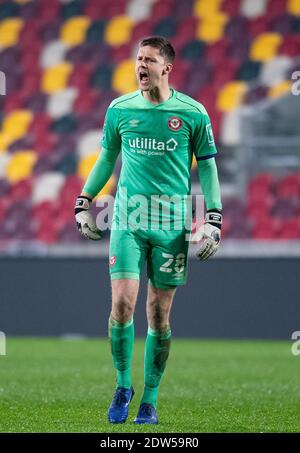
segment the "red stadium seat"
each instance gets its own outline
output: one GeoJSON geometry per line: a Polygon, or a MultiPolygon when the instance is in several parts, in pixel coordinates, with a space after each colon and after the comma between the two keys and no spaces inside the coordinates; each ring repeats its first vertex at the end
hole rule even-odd
{"type": "Polygon", "coordinates": [[[269,217],[264,217],[266,218],[259,219],[257,223],[254,226],[253,233],[253,237],[254,239],[263,240],[273,240],[277,238],[279,234],[279,232],[282,226],[282,221],[280,220],[269,217]]]}
{"type": "Polygon", "coordinates": [[[292,175],[288,175],[279,182],[277,188],[277,196],[280,198],[293,198],[300,199],[300,174],[290,174],[292,175]]]}
{"type": "Polygon", "coordinates": [[[292,34],[285,37],[278,50],[278,53],[284,55],[288,55],[292,57],[295,57],[299,55],[300,43],[300,35],[292,34]]]}
{"type": "Polygon", "coordinates": [[[160,20],[168,17],[172,17],[173,5],[173,1],[171,0],[161,0],[161,1],[154,3],[152,8],[152,12],[151,14],[155,21],[155,22],[159,22],[160,20]]]}
{"type": "Polygon", "coordinates": [[[282,240],[299,240],[300,238],[300,217],[292,219],[286,220],[285,220],[282,225],[279,231],[278,238],[282,240]]]}
{"type": "Polygon", "coordinates": [[[249,200],[247,208],[247,213],[250,218],[253,218],[258,219],[263,218],[270,214],[271,209],[274,204],[274,199],[273,197],[269,195],[270,196],[263,196],[262,195],[260,199],[249,200]]]}
{"type": "Polygon", "coordinates": [[[10,198],[12,202],[17,201],[23,200],[27,200],[27,201],[31,199],[32,191],[32,179],[28,179],[22,180],[15,184],[11,186],[10,198]]]}
{"type": "Polygon", "coordinates": [[[235,16],[239,14],[240,8],[240,0],[224,0],[222,4],[221,5],[221,10],[226,13],[227,13],[231,16],[235,16]]]}

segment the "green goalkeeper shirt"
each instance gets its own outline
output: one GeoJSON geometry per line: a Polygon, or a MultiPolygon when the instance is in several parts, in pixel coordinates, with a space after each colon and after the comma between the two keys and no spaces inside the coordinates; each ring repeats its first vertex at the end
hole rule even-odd
{"type": "Polygon", "coordinates": [[[125,207],[125,193],[127,197],[126,208],[128,210],[128,198],[137,195],[142,195],[148,200],[155,195],[168,197],[189,195],[191,186],[190,173],[193,153],[197,160],[204,160],[214,156],[217,152],[213,136],[210,120],[205,108],[199,103],[188,96],[172,89],[172,94],[170,98],[162,103],[154,105],[145,98],[140,90],[117,98],[110,105],[107,112],[103,132],[102,147],[106,153],[115,154],[122,150],[122,167],[118,184],[116,200],[119,205],[125,207]]]}

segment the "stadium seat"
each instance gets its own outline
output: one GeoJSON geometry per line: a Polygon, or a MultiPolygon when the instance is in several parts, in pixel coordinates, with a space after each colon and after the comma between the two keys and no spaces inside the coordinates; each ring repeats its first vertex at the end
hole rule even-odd
{"type": "Polygon", "coordinates": [[[62,16],[64,20],[66,20],[74,16],[81,16],[83,7],[83,2],[80,0],[72,0],[71,2],[67,2],[62,5],[61,12],[61,16],[62,16]]]}
{"type": "Polygon", "coordinates": [[[277,186],[277,197],[280,199],[294,199],[299,200],[300,198],[300,174],[289,174],[286,176],[280,181],[279,182],[277,186]]]}
{"type": "Polygon", "coordinates": [[[57,134],[68,134],[75,131],[77,124],[77,119],[73,113],[72,113],[59,118],[52,123],[51,128],[52,131],[57,134]]]}
{"type": "Polygon", "coordinates": [[[84,182],[81,178],[74,174],[70,175],[67,175],[63,184],[61,187],[59,197],[63,206],[73,206],[74,201],[78,195],[78,193],[81,193],[84,182]]]}
{"type": "Polygon", "coordinates": [[[282,227],[282,221],[279,219],[275,219],[270,217],[266,217],[264,218],[258,219],[258,221],[254,224],[253,231],[253,238],[257,240],[273,240],[277,238],[280,230],[282,227]]]}
{"type": "Polygon", "coordinates": [[[295,217],[299,208],[299,205],[298,200],[293,199],[291,200],[285,198],[280,200],[281,199],[277,200],[276,201],[272,208],[271,213],[272,217],[279,218],[286,220],[295,217]]]}
{"type": "Polygon", "coordinates": [[[86,38],[87,42],[99,42],[103,40],[104,33],[107,23],[108,22],[104,19],[100,19],[91,23],[88,29],[86,34],[86,38]]]}
{"type": "Polygon", "coordinates": [[[194,60],[199,61],[204,54],[206,46],[206,45],[203,41],[197,40],[193,40],[189,42],[181,49],[181,57],[187,60],[194,60]]]}
{"type": "Polygon", "coordinates": [[[246,18],[240,15],[236,16],[230,17],[225,27],[224,34],[233,44],[233,46],[239,45],[240,40],[244,40],[246,36],[247,38],[248,32],[248,22],[246,18]]]}
{"type": "Polygon", "coordinates": [[[65,21],[61,29],[60,36],[61,41],[67,45],[73,46],[81,44],[85,41],[86,37],[87,30],[91,22],[90,18],[86,16],[79,16],[77,17],[72,17],[65,21]]]}
{"type": "Polygon", "coordinates": [[[5,173],[7,165],[10,160],[12,156],[11,154],[7,152],[2,150],[1,152],[0,150],[0,189],[4,191],[0,193],[4,195],[5,195],[8,190],[8,187],[10,187],[10,185],[6,179],[6,173],[5,173]]]}
{"type": "Polygon", "coordinates": [[[0,22],[0,48],[3,48],[13,46],[17,44],[18,45],[20,32],[23,26],[23,21],[19,18],[15,17],[13,18],[9,18],[5,19],[0,22]]]}
{"type": "Polygon", "coordinates": [[[245,95],[247,89],[247,85],[243,82],[239,82],[229,82],[219,91],[216,103],[217,109],[224,112],[232,110],[238,107],[241,103],[243,99],[244,93],[245,95]]]}
{"type": "Polygon", "coordinates": [[[80,140],[78,141],[77,150],[78,157],[82,158],[89,155],[95,150],[99,149],[100,151],[100,140],[101,134],[99,129],[94,129],[96,130],[90,130],[87,132],[82,134],[80,140]]]}
{"type": "Polygon", "coordinates": [[[40,26],[40,30],[39,32],[41,43],[46,44],[50,42],[58,40],[59,38],[62,25],[63,22],[62,22],[61,18],[56,18],[56,19],[50,22],[48,22],[48,18],[46,23],[41,23],[40,26]]]}
{"type": "Polygon", "coordinates": [[[286,75],[288,70],[292,64],[292,59],[287,56],[278,56],[267,62],[262,65],[261,70],[259,77],[260,83],[265,86],[271,87],[277,85],[286,79],[286,75]]]}
{"type": "Polygon", "coordinates": [[[32,179],[28,178],[20,181],[16,183],[11,186],[10,195],[10,199],[12,202],[23,201],[21,200],[27,201],[31,200],[32,190],[32,179]]]}
{"type": "Polygon", "coordinates": [[[42,77],[41,84],[41,90],[48,94],[51,94],[66,88],[68,81],[68,79],[71,73],[73,68],[72,63],[64,62],[57,65],[51,67],[45,70],[42,77]]]}
{"type": "Polygon", "coordinates": [[[292,32],[290,33],[296,33],[294,34],[298,33],[299,35],[300,31],[300,17],[296,18],[294,16],[293,21],[292,28],[292,32]]]}
{"type": "Polygon", "coordinates": [[[163,36],[169,39],[171,39],[174,35],[175,37],[177,26],[177,19],[173,17],[169,17],[171,18],[165,18],[163,19],[155,25],[153,30],[153,34],[157,36],[163,36]]]}
{"type": "Polygon", "coordinates": [[[250,19],[254,19],[265,14],[267,9],[267,5],[268,1],[266,0],[241,0],[241,4],[240,13],[244,16],[250,19]]]}
{"type": "Polygon", "coordinates": [[[137,83],[135,73],[135,64],[134,60],[128,59],[120,63],[116,68],[113,74],[112,79],[112,88],[121,94],[125,94],[129,92],[137,90],[137,83]]]}
{"type": "Polygon", "coordinates": [[[257,19],[249,21],[248,24],[249,35],[250,39],[253,39],[258,36],[264,34],[268,30],[270,26],[269,21],[270,23],[270,20],[268,16],[264,16],[262,17],[258,17],[257,19]]]}
{"type": "Polygon", "coordinates": [[[15,141],[11,144],[9,145],[8,150],[11,156],[14,153],[24,149],[30,149],[34,148],[34,142],[33,137],[29,134],[15,141]]]}
{"type": "Polygon", "coordinates": [[[282,41],[282,36],[277,33],[273,32],[267,32],[260,35],[256,38],[252,42],[250,50],[250,58],[255,61],[266,61],[270,60],[276,56],[279,47],[282,41]]]}
{"type": "Polygon", "coordinates": [[[228,20],[228,16],[224,13],[221,12],[211,17],[204,18],[200,21],[196,30],[196,38],[204,41],[210,43],[216,42],[224,37],[224,29],[226,24],[228,20]]]}
{"type": "Polygon", "coordinates": [[[122,61],[127,59],[130,58],[131,54],[131,47],[130,43],[126,43],[128,44],[124,44],[118,47],[113,48],[111,57],[114,64],[121,63],[122,61]]]}
{"type": "Polygon", "coordinates": [[[212,0],[209,2],[204,1],[206,0],[196,0],[194,3],[194,15],[199,18],[205,18],[214,16],[214,15],[220,11],[220,7],[222,2],[222,0],[212,0]]]}
{"type": "Polygon", "coordinates": [[[28,110],[16,110],[9,113],[4,119],[2,125],[2,131],[10,136],[15,140],[16,140],[24,136],[28,131],[31,122],[33,117],[33,113],[28,110]]]}
{"type": "Polygon", "coordinates": [[[93,74],[92,73],[91,80],[91,86],[100,90],[107,90],[111,88],[112,84],[112,77],[114,69],[114,65],[107,63],[106,65],[105,63],[100,66],[98,66],[93,74]]]}
{"type": "Polygon", "coordinates": [[[287,0],[272,0],[272,7],[268,9],[267,13],[270,19],[271,20],[272,20],[286,13],[287,11],[287,0]]]}
{"type": "Polygon", "coordinates": [[[241,141],[240,118],[240,109],[235,109],[226,113],[225,111],[222,122],[220,126],[220,139],[223,145],[230,146],[238,146],[241,141]]]}
{"type": "Polygon", "coordinates": [[[278,17],[277,17],[272,21],[271,26],[271,30],[275,32],[279,33],[284,36],[289,34],[293,32],[294,22],[294,17],[288,14],[284,14],[278,17]]]}
{"type": "Polygon", "coordinates": [[[239,69],[237,73],[237,78],[246,82],[248,82],[252,80],[257,78],[260,72],[261,68],[261,62],[248,60],[243,63],[243,64],[239,69]]]}
{"type": "Polygon", "coordinates": [[[275,98],[283,96],[285,94],[290,93],[292,84],[293,83],[289,80],[285,80],[270,88],[268,93],[268,97],[271,98],[275,98]]]}
{"type": "Polygon", "coordinates": [[[275,182],[275,176],[271,173],[266,173],[260,173],[251,179],[248,185],[248,189],[250,193],[252,193],[256,191],[258,196],[264,193],[272,192],[274,190],[275,182]]]}
{"type": "Polygon", "coordinates": [[[258,102],[265,98],[266,98],[268,92],[268,88],[262,85],[257,85],[259,86],[255,86],[252,88],[250,87],[245,95],[244,99],[244,103],[247,104],[253,104],[258,102]]]}
{"type": "Polygon", "coordinates": [[[46,173],[36,178],[34,182],[33,189],[32,201],[35,206],[42,202],[47,201],[54,201],[58,200],[58,196],[60,191],[60,189],[63,184],[65,179],[64,175],[58,172],[52,172],[46,173]]]}
{"type": "Polygon", "coordinates": [[[295,0],[287,0],[287,12],[295,16],[299,16],[300,18],[300,5],[299,1],[295,0]]]}
{"type": "Polygon", "coordinates": [[[281,227],[278,232],[278,239],[285,240],[299,240],[300,238],[300,218],[293,218],[295,219],[290,219],[286,220],[282,223],[281,227]]]}
{"type": "Polygon", "coordinates": [[[90,153],[85,155],[79,160],[78,165],[77,173],[80,178],[82,178],[82,180],[86,180],[87,177],[98,157],[99,153],[99,151],[95,151],[94,152],[90,152],[90,153]]]}
{"type": "Polygon", "coordinates": [[[287,55],[293,57],[295,57],[299,55],[300,41],[300,35],[298,34],[290,34],[284,38],[279,47],[278,52],[283,55],[287,55]]]}
{"type": "Polygon", "coordinates": [[[152,8],[151,12],[151,16],[156,22],[164,18],[172,16],[172,13],[174,5],[174,1],[170,0],[162,0],[158,2],[154,2],[152,8]]]}
{"type": "Polygon", "coordinates": [[[47,100],[47,95],[41,92],[37,92],[31,96],[28,97],[24,103],[24,107],[29,110],[36,114],[39,113],[39,114],[45,111],[47,100]]]}
{"type": "Polygon", "coordinates": [[[140,0],[132,0],[127,3],[126,8],[126,15],[131,18],[134,22],[140,22],[150,17],[151,13],[152,1],[150,0],[145,1],[141,2],[140,0]]]}
{"type": "Polygon", "coordinates": [[[59,64],[63,62],[65,58],[65,54],[68,47],[65,43],[59,40],[53,40],[55,41],[51,41],[45,45],[42,51],[40,60],[40,64],[43,69],[48,68],[59,64]]]}
{"type": "Polygon", "coordinates": [[[220,7],[222,11],[233,17],[238,15],[240,11],[240,0],[223,0],[220,7]]]}
{"type": "Polygon", "coordinates": [[[33,177],[41,176],[43,174],[52,172],[57,161],[57,157],[52,153],[49,152],[43,155],[42,156],[39,152],[40,155],[33,168],[33,177]]]}
{"type": "Polygon", "coordinates": [[[37,15],[41,24],[42,23],[43,24],[53,22],[56,18],[60,16],[61,4],[62,3],[58,0],[52,0],[50,4],[47,0],[40,0],[38,4],[38,8],[37,15]]]}
{"type": "Polygon", "coordinates": [[[6,1],[7,2],[2,2],[0,12],[0,20],[2,21],[5,19],[18,16],[20,11],[19,6],[18,4],[14,2],[10,2],[6,1]]]}
{"type": "Polygon", "coordinates": [[[75,88],[69,87],[65,89],[57,92],[48,97],[47,105],[45,109],[48,115],[55,119],[57,119],[65,115],[71,114],[73,109],[73,105],[75,100],[78,95],[78,90],[75,88]]]}
{"type": "Polygon", "coordinates": [[[117,16],[112,19],[106,26],[104,36],[105,42],[112,46],[119,46],[127,43],[130,41],[132,28],[133,26],[133,22],[131,18],[127,16],[117,16]]]}
{"type": "Polygon", "coordinates": [[[5,173],[8,181],[12,183],[16,183],[31,176],[33,167],[37,159],[37,154],[33,151],[21,151],[14,154],[11,158],[6,167],[5,173]]]}

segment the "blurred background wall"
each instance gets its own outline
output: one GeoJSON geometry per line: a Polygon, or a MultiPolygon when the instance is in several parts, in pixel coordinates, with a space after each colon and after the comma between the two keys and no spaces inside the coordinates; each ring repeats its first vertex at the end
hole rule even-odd
{"type": "MultiPolygon", "coordinates": [[[[0,0],[0,329],[15,334],[61,334],[68,332],[105,335],[109,304],[109,281],[107,271],[107,254],[108,232],[101,244],[87,243],[77,232],[73,214],[74,201],[99,153],[103,122],[106,109],[113,98],[136,89],[134,66],[137,44],[143,37],[156,34],[170,38],[177,54],[170,85],[204,104],[210,116],[219,153],[217,157],[224,210],[223,242],[217,258],[203,264],[191,261],[189,286],[179,289],[174,310],[176,329],[181,336],[238,337],[290,337],[291,332],[300,328],[299,316],[300,236],[300,0],[99,0],[26,0],[4,1],[0,0]],[[184,320],[182,327],[175,318],[184,320]]],[[[114,194],[121,164],[118,160],[115,171],[102,193],[114,194]]],[[[192,171],[192,192],[200,193],[194,161],[192,171]]],[[[143,326],[143,313],[138,312],[143,326]]],[[[141,295],[145,294],[145,279],[141,295]]]]}

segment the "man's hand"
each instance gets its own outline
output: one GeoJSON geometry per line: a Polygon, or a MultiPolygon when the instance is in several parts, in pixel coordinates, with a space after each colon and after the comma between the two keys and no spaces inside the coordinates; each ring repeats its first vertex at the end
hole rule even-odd
{"type": "Polygon", "coordinates": [[[215,254],[218,248],[220,242],[221,236],[222,215],[220,211],[216,210],[209,210],[206,214],[205,221],[204,225],[194,234],[192,238],[192,242],[197,243],[202,239],[203,241],[199,249],[196,253],[196,257],[200,260],[205,260],[215,254]]]}
{"type": "Polygon", "coordinates": [[[81,234],[86,237],[93,240],[100,240],[102,236],[101,235],[101,231],[98,229],[90,211],[90,204],[92,200],[86,196],[81,195],[76,199],[75,208],[75,217],[78,228],[81,234]]]}

